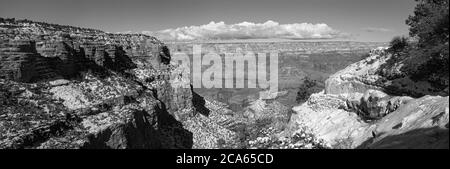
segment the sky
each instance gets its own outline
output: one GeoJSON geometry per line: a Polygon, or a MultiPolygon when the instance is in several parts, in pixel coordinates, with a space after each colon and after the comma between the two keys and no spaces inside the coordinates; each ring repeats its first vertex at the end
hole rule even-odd
{"type": "Polygon", "coordinates": [[[24,19],[99,29],[109,32],[141,32],[153,35],[165,40],[227,39],[289,39],[293,40],[314,39],[321,39],[336,40],[343,39],[357,41],[373,41],[380,42],[389,41],[394,35],[408,35],[408,28],[404,21],[412,14],[416,2],[412,0],[125,0],[0,0],[0,17],[24,19]]]}

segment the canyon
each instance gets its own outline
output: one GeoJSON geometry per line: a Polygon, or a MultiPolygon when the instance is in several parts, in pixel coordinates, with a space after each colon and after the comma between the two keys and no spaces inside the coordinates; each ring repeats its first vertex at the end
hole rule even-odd
{"type": "Polygon", "coordinates": [[[216,149],[221,148],[386,148],[448,148],[448,76],[441,78],[447,86],[438,86],[426,81],[419,81],[409,78],[402,68],[408,65],[405,59],[395,60],[392,54],[386,52],[386,43],[340,42],[288,42],[164,43],[151,36],[139,34],[115,34],[93,29],[22,20],[2,19],[0,25],[0,148],[74,149],[83,148],[141,149],[146,148],[167,149],[182,148],[216,149]],[[202,44],[203,54],[211,52],[221,53],[234,52],[237,48],[258,53],[279,52],[279,93],[269,94],[267,98],[260,95],[266,89],[214,89],[192,88],[192,71],[173,62],[172,56],[178,52],[192,53],[192,45],[202,44]],[[315,80],[322,86],[321,91],[313,94],[303,102],[296,101],[297,93],[306,76],[315,80]]]}
{"type": "MultiPolygon", "coordinates": [[[[285,93],[285,95],[280,95],[276,100],[289,107],[299,104],[295,100],[298,89],[306,77],[317,81],[323,85],[325,80],[332,74],[344,68],[352,63],[359,61],[365,58],[371,49],[387,45],[386,43],[378,42],[323,41],[321,42],[296,41],[276,42],[255,42],[251,41],[243,42],[204,42],[200,43],[172,42],[166,43],[171,53],[175,55],[178,53],[189,55],[191,61],[194,47],[195,46],[201,47],[201,56],[212,53],[220,54],[224,65],[226,59],[224,55],[228,53],[240,53],[239,50],[244,56],[248,51],[257,54],[265,54],[268,59],[271,53],[278,53],[278,90],[280,94],[285,93]]],[[[196,92],[205,97],[225,103],[231,107],[233,111],[243,111],[246,105],[250,102],[260,97],[258,93],[269,89],[261,88],[250,88],[246,85],[245,88],[216,88],[210,89],[204,88],[193,88],[196,92]]],[[[245,75],[244,84],[247,85],[248,75],[254,72],[249,72],[248,65],[244,71],[245,75]]],[[[227,79],[223,76],[223,81],[231,81],[234,79],[227,79]]],[[[266,70],[266,74],[270,74],[270,70],[266,70]]],[[[238,73],[235,66],[233,71],[238,73]]],[[[205,69],[209,67],[205,65],[205,69]]]]}

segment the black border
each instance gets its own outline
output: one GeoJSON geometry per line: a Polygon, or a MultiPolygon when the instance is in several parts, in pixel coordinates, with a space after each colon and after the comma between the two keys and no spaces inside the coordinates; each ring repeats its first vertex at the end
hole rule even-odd
{"type": "Polygon", "coordinates": [[[182,150],[178,149],[176,150],[0,150],[0,161],[7,166],[13,166],[18,167],[22,165],[27,165],[34,168],[38,167],[79,168],[90,168],[94,167],[107,168],[111,167],[116,168],[137,168],[141,169],[160,168],[174,169],[179,168],[224,168],[228,169],[235,168],[294,168],[298,169],[321,168],[329,166],[336,168],[365,168],[369,167],[384,168],[399,167],[397,168],[417,167],[422,166],[427,168],[431,168],[435,165],[443,165],[447,164],[449,150],[373,150],[284,150],[182,150]],[[177,164],[176,159],[178,155],[182,155],[184,153],[191,155],[208,155],[214,157],[220,157],[220,154],[272,154],[274,159],[272,163],[268,164],[221,164],[218,162],[210,162],[208,166],[197,164],[192,165],[186,164],[177,164]],[[13,165],[6,165],[6,163],[13,163],[13,165]]]}

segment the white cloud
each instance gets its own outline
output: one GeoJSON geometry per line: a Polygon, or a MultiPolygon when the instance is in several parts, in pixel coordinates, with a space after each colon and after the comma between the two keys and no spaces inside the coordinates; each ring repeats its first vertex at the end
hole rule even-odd
{"type": "Polygon", "coordinates": [[[316,24],[306,23],[280,24],[270,20],[264,23],[259,23],[245,22],[234,24],[226,24],[223,22],[211,22],[208,24],[197,26],[182,27],[174,29],[168,29],[155,32],[143,31],[142,33],[151,35],[163,40],[185,41],[194,40],[218,40],[241,39],[266,39],[270,38],[293,39],[332,39],[346,36],[345,34],[333,29],[326,24],[322,23],[316,24]]]}

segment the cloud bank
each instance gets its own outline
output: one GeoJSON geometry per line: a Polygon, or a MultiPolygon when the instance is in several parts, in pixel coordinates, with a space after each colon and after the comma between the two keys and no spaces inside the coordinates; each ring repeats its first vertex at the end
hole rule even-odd
{"type": "Polygon", "coordinates": [[[223,22],[211,22],[208,24],[197,26],[189,26],[173,29],[169,29],[153,32],[143,31],[142,33],[151,35],[163,40],[181,41],[202,40],[219,40],[242,39],[320,39],[331,39],[344,37],[345,33],[335,30],[326,24],[322,23],[317,24],[305,23],[281,24],[270,20],[264,23],[259,23],[245,22],[234,24],[227,24],[223,22]]]}
{"type": "Polygon", "coordinates": [[[392,32],[392,31],[391,29],[383,28],[369,27],[367,28],[362,29],[365,30],[367,32],[372,32],[370,33],[377,32],[392,32]]]}

